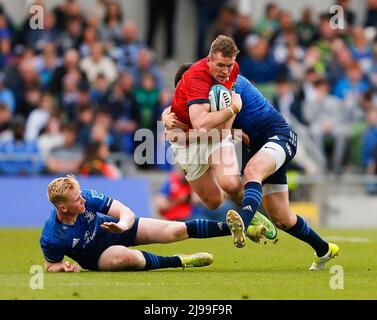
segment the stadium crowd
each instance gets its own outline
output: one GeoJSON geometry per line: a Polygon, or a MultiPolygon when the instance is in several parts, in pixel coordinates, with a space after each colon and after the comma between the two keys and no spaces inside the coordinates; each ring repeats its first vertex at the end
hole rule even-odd
{"type": "MultiPolygon", "coordinates": [[[[120,177],[122,173],[108,158],[111,153],[133,154],[135,149],[134,134],[138,128],[148,128],[157,134],[156,124],[164,108],[170,104],[172,86],[164,77],[163,64],[159,63],[153,43],[155,18],[149,14],[146,41],[140,34],[136,21],[125,15],[120,2],[112,0],[97,1],[91,13],[85,12],[76,0],[64,0],[51,11],[45,10],[44,29],[30,29],[28,16],[21,25],[15,25],[4,7],[0,8],[0,175],[81,174],[99,174],[112,178],[120,177]]],[[[295,20],[291,12],[272,2],[266,6],[264,16],[256,21],[253,16],[241,14],[226,1],[196,0],[198,12],[198,30],[197,59],[204,57],[207,44],[202,30],[207,27],[211,40],[219,34],[232,36],[240,50],[237,60],[240,66],[240,73],[250,80],[273,104],[297,131],[307,151],[298,155],[296,163],[299,169],[308,174],[322,171],[342,174],[351,164],[361,172],[376,174],[377,145],[377,0],[369,0],[364,21],[360,22],[347,0],[339,0],[334,3],[342,6],[345,14],[344,29],[332,28],[330,12],[315,15],[309,7],[304,9],[300,19],[295,20]],[[320,162],[311,158],[317,151],[325,166],[320,167],[320,162]]],[[[167,22],[174,21],[174,4],[168,4],[173,11],[156,8],[156,1],[149,1],[148,11],[168,15],[167,22]]],[[[140,169],[172,170],[171,165],[140,165],[140,169]]],[[[165,59],[180,59],[174,55],[174,42],[168,42],[165,59]]],[[[167,39],[174,39],[172,27],[167,25],[167,39]]]]}

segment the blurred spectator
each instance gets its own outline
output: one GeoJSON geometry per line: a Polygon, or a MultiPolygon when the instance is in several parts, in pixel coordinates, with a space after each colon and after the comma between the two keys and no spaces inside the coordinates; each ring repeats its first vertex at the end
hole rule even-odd
{"type": "Polygon", "coordinates": [[[75,0],[65,0],[61,2],[54,8],[54,12],[56,17],[56,26],[60,31],[64,31],[66,28],[66,21],[73,17],[77,17],[80,18],[81,16],[81,9],[79,3],[75,0]]]}
{"type": "Polygon", "coordinates": [[[344,103],[347,107],[352,118],[351,120],[354,121],[364,118],[364,112],[361,106],[361,100],[362,96],[370,87],[369,83],[363,78],[363,74],[361,69],[359,65],[355,62],[348,65],[346,71],[346,75],[342,78],[336,83],[333,91],[335,96],[343,100],[344,103]]]}
{"type": "Polygon", "coordinates": [[[51,12],[50,12],[45,9],[44,14],[43,29],[32,29],[28,26],[25,37],[26,37],[25,42],[26,47],[31,48],[36,52],[40,52],[43,50],[47,43],[50,43],[54,41],[58,38],[59,34],[55,27],[56,23],[55,15],[51,12]]]}
{"type": "Polygon", "coordinates": [[[133,76],[135,85],[137,87],[141,86],[141,82],[144,74],[147,73],[152,74],[155,80],[155,84],[158,90],[162,89],[164,83],[162,74],[160,69],[155,63],[153,52],[146,48],[139,49],[136,66],[135,65],[125,71],[131,72],[133,76]]]}
{"type": "Polygon", "coordinates": [[[35,60],[35,67],[39,77],[42,90],[48,89],[52,80],[54,74],[57,68],[61,66],[62,61],[57,55],[55,44],[52,42],[48,42],[50,43],[46,43],[41,54],[42,55],[37,56],[35,60]]]}
{"type": "Polygon", "coordinates": [[[148,19],[147,36],[147,40],[148,46],[152,48],[157,48],[154,42],[156,37],[156,32],[159,28],[158,27],[160,20],[162,19],[164,24],[165,38],[164,46],[165,48],[164,57],[168,59],[173,59],[175,42],[174,41],[175,37],[174,28],[176,12],[176,0],[161,0],[157,1],[153,0],[148,0],[147,5],[148,19]]]}
{"type": "Polygon", "coordinates": [[[66,25],[63,32],[59,34],[59,38],[55,40],[60,53],[63,55],[67,50],[72,49],[78,50],[82,35],[83,24],[82,20],[80,16],[69,16],[66,21],[66,25]]]}
{"type": "Polygon", "coordinates": [[[47,124],[52,113],[55,107],[53,97],[48,93],[44,93],[41,97],[38,107],[31,111],[29,116],[26,121],[25,139],[32,141],[37,139],[39,135],[42,130],[47,124]]]}
{"type": "Polygon", "coordinates": [[[0,144],[0,174],[7,175],[36,175],[42,173],[44,165],[41,158],[38,147],[35,140],[29,141],[24,139],[25,125],[25,120],[22,116],[17,116],[12,119],[11,126],[11,130],[13,134],[12,139],[4,142],[0,144]]]}
{"type": "Polygon", "coordinates": [[[195,0],[197,21],[197,34],[196,57],[199,59],[204,58],[209,53],[205,50],[208,46],[209,39],[207,39],[208,30],[212,27],[215,22],[218,15],[220,9],[226,2],[226,0],[195,0]]]}
{"type": "Polygon", "coordinates": [[[121,40],[118,44],[116,49],[110,51],[110,56],[118,62],[119,69],[123,71],[128,68],[136,66],[138,59],[140,50],[143,48],[147,48],[147,44],[142,41],[139,38],[137,25],[132,21],[127,21],[123,26],[123,36],[121,40]]]}
{"type": "Polygon", "coordinates": [[[64,139],[64,144],[53,149],[52,149],[49,157],[46,161],[46,168],[48,173],[56,174],[77,173],[83,158],[83,153],[81,148],[77,142],[77,126],[72,123],[68,123],[63,125],[62,132],[64,139]]]}
{"type": "Polygon", "coordinates": [[[138,102],[137,102],[133,93],[134,85],[134,81],[132,76],[130,73],[124,72],[119,77],[111,91],[108,93],[105,104],[110,108],[114,124],[114,129],[120,137],[121,151],[122,151],[128,154],[132,154],[134,150],[134,133],[138,126],[139,114],[140,110],[138,102]]]}
{"type": "Polygon", "coordinates": [[[94,120],[95,114],[93,109],[90,105],[86,104],[82,104],[84,105],[79,105],[77,108],[77,116],[76,120],[78,125],[79,130],[78,135],[78,142],[81,146],[85,146],[89,144],[91,140],[91,131],[94,120]]]}
{"type": "Polygon", "coordinates": [[[337,5],[341,6],[343,10],[345,18],[345,29],[348,29],[354,26],[356,22],[356,15],[354,11],[350,8],[350,1],[348,0],[336,0],[335,3],[337,5]]]}
{"type": "Polygon", "coordinates": [[[192,205],[191,200],[192,190],[181,170],[178,169],[171,172],[168,178],[155,196],[154,199],[154,205],[159,216],[167,220],[183,221],[191,217],[192,213],[192,205]]]}
{"type": "Polygon", "coordinates": [[[37,139],[37,143],[41,153],[42,158],[46,161],[49,158],[51,151],[64,145],[64,136],[61,129],[62,124],[60,118],[58,114],[54,114],[49,118],[48,122],[40,136],[37,139]]]}
{"type": "Polygon", "coordinates": [[[305,7],[302,12],[302,14],[301,18],[297,24],[296,23],[296,28],[299,39],[300,44],[306,47],[310,46],[312,44],[313,38],[316,32],[317,28],[316,24],[313,20],[313,11],[311,7],[305,7]]]}
{"type": "Polygon", "coordinates": [[[371,67],[373,63],[373,51],[371,43],[372,39],[368,39],[366,35],[366,31],[360,27],[354,27],[352,31],[352,43],[350,47],[351,53],[354,59],[360,66],[363,72],[367,72],[371,67]]]}
{"type": "Polygon", "coordinates": [[[216,20],[214,27],[212,40],[213,40],[219,35],[226,35],[226,36],[234,38],[237,28],[237,14],[238,14],[237,10],[234,6],[228,5],[223,5],[225,6],[221,7],[216,20]]]}
{"type": "Polygon", "coordinates": [[[4,141],[12,139],[12,135],[10,129],[10,124],[12,115],[7,105],[3,103],[0,103],[0,144],[4,141]]]}
{"type": "Polygon", "coordinates": [[[15,99],[12,91],[5,87],[5,75],[2,73],[0,73],[0,104],[4,104],[8,108],[11,113],[15,113],[15,107],[16,107],[15,103],[15,99]]]}
{"type": "Polygon", "coordinates": [[[113,0],[109,0],[106,4],[105,15],[100,27],[100,36],[101,40],[112,43],[116,43],[121,39],[122,35],[122,31],[123,15],[122,8],[119,1],[113,0]]]}
{"type": "Polygon", "coordinates": [[[238,55],[237,56],[237,61],[238,61],[243,57],[246,55],[245,40],[246,42],[247,37],[253,34],[253,24],[252,17],[249,15],[245,15],[241,14],[237,16],[236,30],[234,34],[233,38],[237,46],[240,51],[238,55]]]}
{"type": "Polygon", "coordinates": [[[368,127],[363,136],[362,159],[362,163],[365,168],[369,168],[371,164],[375,161],[375,151],[377,147],[377,107],[374,107],[368,111],[367,116],[368,123],[368,127]]]}
{"type": "Polygon", "coordinates": [[[372,64],[370,68],[367,72],[367,76],[371,85],[373,89],[377,89],[377,44],[376,42],[373,46],[373,59],[372,64]]]}
{"type": "Polygon", "coordinates": [[[340,38],[335,38],[332,44],[331,51],[331,56],[330,61],[327,67],[326,73],[331,87],[332,89],[336,85],[338,81],[346,76],[346,70],[349,65],[354,62],[351,52],[344,41],[340,38]]]}
{"type": "Polygon", "coordinates": [[[81,165],[79,170],[79,174],[85,176],[101,176],[112,179],[117,179],[121,178],[121,173],[119,169],[114,165],[108,162],[107,160],[109,156],[109,148],[107,144],[103,142],[94,142],[86,146],[84,158],[81,165]]]}
{"type": "Polygon", "coordinates": [[[365,20],[364,26],[369,27],[367,26],[374,27],[374,29],[377,25],[377,0],[368,0],[367,5],[366,11],[365,20]]]}
{"type": "Polygon", "coordinates": [[[11,38],[5,37],[1,37],[0,35],[0,70],[3,70],[7,65],[11,64],[11,63],[13,59],[12,47],[11,42],[11,38]]]}
{"type": "Polygon", "coordinates": [[[104,55],[104,48],[102,43],[97,42],[91,45],[90,50],[90,55],[86,57],[81,60],[80,65],[81,70],[83,70],[87,77],[90,83],[93,84],[96,80],[98,75],[100,74],[104,75],[108,86],[114,82],[117,77],[117,71],[115,63],[108,57],[104,55]]]}
{"type": "Polygon", "coordinates": [[[101,142],[105,143],[110,147],[110,151],[117,152],[121,150],[120,143],[120,139],[118,134],[114,128],[114,124],[112,116],[110,111],[108,107],[102,107],[96,112],[92,128],[91,127],[90,140],[92,142],[101,142]]]}
{"type": "MultiPolygon", "coordinates": [[[[368,127],[364,134],[363,138],[362,151],[362,162],[365,168],[365,173],[372,175],[377,175],[377,108],[374,107],[369,110],[367,115],[368,123],[368,127]]],[[[372,183],[367,185],[367,189],[368,193],[373,194],[377,194],[377,184],[372,183]]]]}
{"type": "Polygon", "coordinates": [[[140,86],[135,89],[134,92],[135,98],[139,106],[139,113],[138,126],[141,128],[148,128],[155,132],[156,130],[157,122],[161,113],[159,102],[159,91],[156,84],[156,80],[153,75],[149,73],[144,73],[142,77],[140,86]]]}
{"type": "Polygon", "coordinates": [[[306,123],[303,117],[302,113],[301,104],[294,92],[292,84],[288,80],[288,79],[284,77],[280,77],[277,82],[278,84],[277,89],[277,93],[273,99],[273,104],[277,110],[281,113],[288,123],[291,123],[291,119],[292,117],[301,123],[305,124],[306,123]]]}
{"type": "Polygon", "coordinates": [[[271,2],[269,3],[268,3],[265,9],[265,14],[257,23],[255,27],[255,31],[261,36],[267,39],[268,39],[278,30],[279,26],[279,19],[280,11],[279,7],[275,3],[271,2]]]}
{"type": "Polygon", "coordinates": [[[325,80],[319,80],[315,82],[315,98],[313,101],[305,103],[303,107],[303,114],[305,119],[308,123],[310,132],[314,141],[319,149],[330,158],[328,169],[337,174],[341,173],[344,160],[347,143],[350,133],[350,127],[344,107],[343,108],[340,100],[334,97],[329,94],[329,83],[325,80]],[[330,146],[333,150],[330,157],[326,151],[326,147],[330,146]]]}
{"type": "Polygon", "coordinates": [[[49,89],[52,93],[57,95],[60,99],[64,83],[63,80],[65,76],[70,74],[77,80],[75,80],[78,84],[82,80],[87,80],[86,76],[84,72],[80,70],[79,65],[80,57],[78,51],[75,49],[68,49],[64,54],[63,65],[57,68],[53,74],[49,89]]]}
{"type": "Polygon", "coordinates": [[[80,44],[79,49],[79,53],[81,57],[85,57],[89,55],[90,55],[90,49],[92,45],[99,41],[99,38],[98,33],[96,28],[91,26],[87,26],[84,30],[83,34],[83,38],[80,44]]]}
{"type": "Polygon", "coordinates": [[[242,74],[250,81],[260,84],[276,81],[278,77],[282,75],[286,75],[287,71],[285,65],[280,64],[276,61],[274,57],[269,51],[269,46],[267,40],[255,35],[247,37],[246,43],[247,55],[239,60],[240,68],[240,73],[242,74]]]}

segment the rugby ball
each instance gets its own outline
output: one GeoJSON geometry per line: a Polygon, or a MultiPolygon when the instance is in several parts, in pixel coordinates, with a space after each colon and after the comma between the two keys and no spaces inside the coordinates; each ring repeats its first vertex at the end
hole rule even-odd
{"type": "Polygon", "coordinates": [[[231,105],[232,99],[231,92],[224,86],[219,84],[215,84],[210,88],[209,95],[210,110],[211,112],[218,111],[231,105]]]}

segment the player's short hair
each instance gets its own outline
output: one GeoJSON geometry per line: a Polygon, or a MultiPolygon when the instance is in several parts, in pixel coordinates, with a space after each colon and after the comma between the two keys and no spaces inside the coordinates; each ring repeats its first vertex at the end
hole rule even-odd
{"type": "Polygon", "coordinates": [[[219,35],[212,43],[210,49],[209,56],[211,56],[220,51],[222,55],[226,57],[232,57],[236,56],[239,52],[239,50],[236,45],[232,38],[229,37],[224,35],[219,35]]]}
{"type": "Polygon", "coordinates": [[[62,177],[54,179],[48,186],[48,190],[47,194],[50,202],[55,206],[57,207],[61,203],[66,201],[68,192],[77,188],[78,188],[79,190],[80,186],[74,175],[67,175],[66,177],[62,177]]]}

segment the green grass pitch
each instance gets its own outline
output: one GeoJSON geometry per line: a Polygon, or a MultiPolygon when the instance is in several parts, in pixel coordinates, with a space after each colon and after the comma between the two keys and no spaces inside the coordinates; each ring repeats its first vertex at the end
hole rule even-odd
{"type": "Polygon", "coordinates": [[[244,249],[234,249],[230,237],[212,239],[196,239],[165,245],[152,245],[136,247],[161,255],[173,255],[177,253],[189,253],[204,251],[212,253],[216,261],[210,266],[202,268],[156,270],[144,272],[93,272],[44,274],[44,289],[30,289],[30,281],[33,275],[29,269],[34,265],[43,265],[39,243],[40,229],[0,229],[1,250],[0,261],[0,299],[100,299],[157,300],[195,300],[290,299],[343,299],[377,299],[377,230],[338,230],[322,229],[318,230],[324,238],[336,243],[341,247],[340,255],[330,262],[322,272],[311,272],[307,270],[313,259],[313,250],[307,245],[280,231],[278,243],[256,244],[249,241],[244,249]],[[343,271],[343,289],[331,289],[331,283],[338,283],[333,276],[340,276],[339,271],[330,273],[330,266],[339,265],[343,271]]]}

